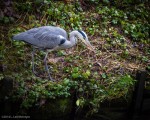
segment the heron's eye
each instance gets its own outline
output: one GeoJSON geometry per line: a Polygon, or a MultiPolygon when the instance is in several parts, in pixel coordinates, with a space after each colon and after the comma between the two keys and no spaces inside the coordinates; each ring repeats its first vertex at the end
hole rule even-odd
{"type": "Polygon", "coordinates": [[[84,32],[79,30],[77,31],[82,35],[83,39],[86,39],[86,36],[84,32]]]}

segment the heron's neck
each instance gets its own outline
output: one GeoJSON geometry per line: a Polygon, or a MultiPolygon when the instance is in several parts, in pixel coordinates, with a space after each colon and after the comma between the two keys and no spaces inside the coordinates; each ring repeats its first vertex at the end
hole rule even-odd
{"type": "Polygon", "coordinates": [[[70,34],[69,38],[70,42],[69,40],[69,45],[67,46],[71,47],[77,44],[77,38],[75,36],[77,35],[77,31],[72,31],[70,34]]]}

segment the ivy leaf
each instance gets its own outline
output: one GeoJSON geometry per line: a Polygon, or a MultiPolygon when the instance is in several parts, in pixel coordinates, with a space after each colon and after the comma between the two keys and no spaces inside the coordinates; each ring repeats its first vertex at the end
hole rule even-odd
{"type": "Polygon", "coordinates": [[[73,67],[73,72],[76,73],[80,70],[78,69],[80,68],[76,67],[74,69],[73,67]]]}
{"type": "Polygon", "coordinates": [[[69,79],[65,78],[64,80],[64,84],[67,85],[69,83],[69,79]]]}
{"type": "Polygon", "coordinates": [[[74,79],[79,77],[80,75],[77,73],[72,73],[72,76],[74,79]]]}
{"type": "Polygon", "coordinates": [[[84,91],[83,88],[79,88],[79,92],[83,92],[84,91]]]}
{"type": "Polygon", "coordinates": [[[106,78],[106,74],[104,73],[101,74],[102,78],[106,79],[104,78],[106,78]]]}
{"type": "Polygon", "coordinates": [[[79,98],[76,102],[76,105],[79,106],[80,105],[80,101],[79,98]]]}
{"type": "Polygon", "coordinates": [[[82,74],[84,78],[88,78],[89,77],[91,73],[90,70],[87,70],[86,72],[82,74]]]}

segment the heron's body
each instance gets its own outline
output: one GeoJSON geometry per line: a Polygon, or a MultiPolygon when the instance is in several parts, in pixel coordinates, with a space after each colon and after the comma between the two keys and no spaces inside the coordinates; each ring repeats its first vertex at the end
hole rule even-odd
{"type": "Polygon", "coordinates": [[[13,37],[14,40],[21,40],[30,44],[36,47],[43,49],[52,49],[61,45],[66,41],[68,37],[66,31],[63,29],[58,27],[48,26],[43,26],[45,27],[33,28],[25,32],[20,33],[13,37]]]}
{"type": "MultiPolygon", "coordinates": [[[[92,48],[92,47],[89,42],[86,34],[82,31],[72,31],[69,35],[69,39],[71,40],[68,40],[68,36],[65,30],[61,28],[52,26],[42,26],[44,27],[34,28],[31,29],[16,35],[12,38],[15,40],[20,40],[30,44],[34,47],[41,49],[47,50],[48,49],[52,50],[63,49],[69,48],[73,46],[77,43],[77,38],[81,39],[86,45],[92,48]]],[[[45,62],[46,70],[48,69],[46,60],[47,56],[47,53],[44,60],[45,62]]],[[[34,58],[34,53],[33,55],[33,60],[34,58]]],[[[34,71],[34,68],[33,69],[34,71]]]]}

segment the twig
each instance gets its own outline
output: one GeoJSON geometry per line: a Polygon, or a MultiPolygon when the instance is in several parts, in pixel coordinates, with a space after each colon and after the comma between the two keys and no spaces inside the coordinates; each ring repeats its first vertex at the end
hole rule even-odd
{"type": "Polygon", "coordinates": [[[41,24],[47,13],[45,13],[42,18],[40,22],[40,24],[41,24]]]}

